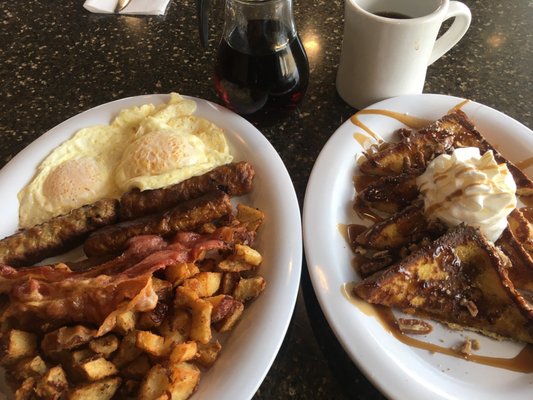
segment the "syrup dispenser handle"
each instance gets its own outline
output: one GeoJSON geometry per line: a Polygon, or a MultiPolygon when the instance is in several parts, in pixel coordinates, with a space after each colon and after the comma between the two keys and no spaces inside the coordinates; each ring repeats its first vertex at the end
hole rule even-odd
{"type": "Polygon", "coordinates": [[[200,41],[203,47],[203,48],[207,48],[208,44],[208,37],[209,27],[208,25],[209,11],[211,0],[197,0],[196,3],[197,8],[198,30],[199,28],[200,41]]]}

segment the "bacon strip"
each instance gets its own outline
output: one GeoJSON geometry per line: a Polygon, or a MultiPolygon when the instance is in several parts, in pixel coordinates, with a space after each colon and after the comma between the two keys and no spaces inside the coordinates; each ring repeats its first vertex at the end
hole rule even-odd
{"type": "MultiPolygon", "coordinates": [[[[171,264],[188,260],[188,250],[160,250],[122,272],[114,275],[107,275],[103,274],[93,277],[72,274],[61,281],[49,281],[31,278],[14,285],[10,293],[10,301],[2,316],[3,320],[12,316],[23,319],[32,317],[45,320],[68,322],[82,322],[100,325],[116,310],[126,302],[128,309],[139,311],[147,311],[153,309],[157,302],[157,296],[152,288],[151,279],[154,272],[171,264]]],[[[98,334],[103,334],[115,325],[108,321],[105,327],[98,334]]]]}
{"type": "Polygon", "coordinates": [[[119,256],[107,262],[99,264],[90,269],[78,272],[74,272],[66,265],[62,263],[54,265],[29,267],[25,268],[14,268],[10,266],[0,264],[0,294],[5,293],[9,293],[15,284],[31,279],[49,282],[60,281],[76,275],[80,280],[84,277],[94,277],[102,274],[111,275],[120,272],[126,268],[140,261],[153,252],[163,249],[168,245],[166,241],[159,236],[153,235],[144,235],[132,238],[128,242],[128,246],[125,252],[119,256]]]}
{"type": "Polygon", "coordinates": [[[131,240],[128,250],[122,255],[111,261],[82,272],[72,271],[61,265],[57,268],[50,266],[17,270],[7,266],[0,266],[0,293],[7,293],[10,301],[0,317],[0,321],[15,316],[18,324],[25,324],[48,321],[62,324],[76,322],[90,323],[99,327],[97,336],[101,336],[113,329],[118,314],[126,310],[141,311],[149,311],[156,307],[158,297],[152,287],[152,277],[155,272],[175,263],[194,262],[199,255],[208,250],[225,248],[227,244],[222,240],[216,239],[211,235],[200,235],[194,234],[195,240],[185,240],[188,235],[182,234],[169,245],[158,236],[142,236],[131,240]]]}

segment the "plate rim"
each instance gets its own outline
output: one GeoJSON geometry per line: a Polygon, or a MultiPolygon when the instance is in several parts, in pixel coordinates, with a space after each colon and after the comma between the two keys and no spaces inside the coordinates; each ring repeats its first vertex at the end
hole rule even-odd
{"type": "MultiPolygon", "coordinates": [[[[319,264],[324,258],[317,255],[313,245],[312,236],[312,216],[314,212],[311,196],[316,195],[317,177],[323,170],[323,161],[339,139],[345,126],[351,124],[354,134],[358,128],[350,122],[350,117],[338,127],[327,141],[317,158],[311,172],[304,197],[303,212],[303,232],[304,252],[307,266],[315,294],[322,310],[330,327],[346,353],[352,361],[381,393],[392,399],[410,398],[415,399],[423,399],[429,396],[436,398],[456,398],[451,394],[443,392],[436,393],[435,388],[427,385],[415,385],[411,383],[421,383],[412,373],[410,377],[407,371],[396,371],[398,376],[381,377],[379,367],[387,367],[381,359],[377,368],[363,361],[364,356],[371,357],[375,356],[374,351],[368,349],[369,342],[364,343],[364,346],[356,350],[354,345],[350,343],[342,324],[338,323],[332,310],[334,305],[328,301],[328,293],[322,288],[321,283],[324,266],[319,264]]],[[[397,109],[399,101],[411,101],[415,99],[433,101],[453,101],[456,105],[467,99],[454,96],[439,94],[426,93],[413,95],[400,96],[384,100],[371,105],[364,109],[387,109],[388,104],[395,103],[394,111],[409,112],[397,109]]],[[[507,123],[514,125],[518,129],[531,131],[527,126],[498,110],[472,100],[468,100],[469,104],[499,116],[507,123]]],[[[352,163],[355,171],[355,152],[352,163]]],[[[362,150],[361,146],[357,143],[357,147],[362,150]]],[[[327,192],[322,185],[322,191],[327,192]]],[[[413,114],[416,117],[425,117],[413,114]]],[[[471,393],[475,393],[475,388],[471,393]]]]}

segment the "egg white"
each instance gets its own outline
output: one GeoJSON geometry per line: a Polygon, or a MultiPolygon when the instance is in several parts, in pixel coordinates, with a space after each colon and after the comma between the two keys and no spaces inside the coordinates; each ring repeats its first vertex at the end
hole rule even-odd
{"type": "Polygon", "coordinates": [[[122,110],[110,125],[99,125],[81,129],[71,138],[53,150],[39,166],[33,179],[18,195],[20,204],[19,213],[20,226],[24,228],[41,223],[55,216],[67,213],[71,210],[104,198],[117,198],[126,191],[136,187],[142,190],[164,187],[204,173],[217,166],[231,162],[232,158],[222,129],[209,121],[192,115],[196,110],[196,103],[172,92],[168,103],[159,105],[147,104],[122,110]]]}
{"type": "Polygon", "coordinates": [[[67,213],[73,209],[93,202],[101,198],[117,197],[119,193],[112,172],[121,157],[120,144],[127,140],[122,131],[112,126],[94,126],[80,130],[70,139],[59,146],[41,163],[34,178],[18,195],[20,205],[19,212],[19,220],[21,227],[29,227],[43,222],[55,216],[67,213]]]}
{"type": "Polygon", "coordinates": [[[153,119],[146,120],[142,128],[142,135],[127,147],[117,168],[115,178],[117,184],[121,190],[126,191],[135,188],[144,190],[160,188],[204,173],[220,165],[228,163],[232,160],[223,132],[213,124],[214,129],[202,121],[209,122],[194,116],[188,116],[171,120],[169,124],[153,119]],[[204,126],[203,130],[198,129],[198,125],[204,126]],[[196,130],[191,128],[196,126],[196,130]]]}

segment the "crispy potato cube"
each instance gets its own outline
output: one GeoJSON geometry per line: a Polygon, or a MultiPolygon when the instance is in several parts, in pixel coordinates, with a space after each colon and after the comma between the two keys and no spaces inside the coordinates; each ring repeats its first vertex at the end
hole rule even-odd
{"type": "Polygon", "coordinates": [[[260,226],[265,218],[265,214],[261,211],[255,208],[242,204],[238,204],[236,208],[237,208],[237,212],[236,219],[242,223],[246,223],[249,230],[256,231],[260,226]]]}
{"type": "Polygon", "coordinates": [[[147,374],[140,387],[138,397],[139,400],[176,400],[187,399],[193,393],[197,386],[200,378],[200,370],[195,365],[184,362],[185,363],[175,364],[171,365],[167,368],[159,364],[154,365],[147,374]]]}
{"type": "Polygon", "coordinates": [[[39,377],[43,375],[47,370],[46,364],[42,358],[38,355],[37,356],[25,358],[19,361],[15,366],[10,372],[15,378],[21,381],[25,380],[31,377],[39,377]]]}
{"type": "Polygon", "coordinates": [[[69,353],[70,357],[69,356],[69,360],[73,365],[77,365],[89,358],[94,356],[95,354],[91,349],[83,348],[82,349],[69,353]]]}
{"type": "Polygon", "coordinates": [[[30,377],[25,379],[22,383],[17,389],[15,393],[15,400],[29,400],[33,398],[34,396],[34,391],[36,383],[36,378],[34,377],[30,377]]]}
{"type": "MultiPolygon", "coordinates": [[[[174,329],[171,325],[170,317],[168,318],[159,326],[158,331],[165,339],[165,345],[168,349],[177,343],[181,343],[185,341],[185,335],[178,329],[174,329]]],[[[189,321],[188,323],[190,327],[190,316],[184,310],[183,313],[188,316],[189,321]]],[[[189,331],[187,328],[187,336],[189,335],[189,331]]]]}
{"type": "Polygon", "coordinates": [[[212,366],[216,360],[222,347],[218,341],[214,341],[206,344],[198,344],[197,349],[197,353],[195,358],[195,362],[204,367],[208,368],[212,366]]]}
{"type": "Polygon", "coordinates": [[[249,278],[244,278],[239,281],[234,291],[233,296],[235,299],[244,302],[251,300],[255,298],[260,295],[265,288],[266,282],[264,278],[260,276],[257,276],[249,278]]]}
{"type": "Polygon", "coordinates": [[[242,203],[238,203],[236,209],[237,207],[237,214],[236,218],[241,222],[245,222],[254,221],[260,219],[264,219],[265,215],[262,211],[256,208],[247,205],[242,203]]]}
{"type": "Polygon", "coordinates": [[[246,245],[236,244],[234,250],[234,254],[232,255],[232,259],[245,262],[254,266],[259,266],[262,262],[262,257],[260,253],[256,250],[246,245]]]}
{"type": "Polygon", "coordinates": [[[242,302],[239,301],[230,296],[226,295],[220,295],[212,297],[206,298],[204,299],[210,302],[213,306],[211,317],[211,323],[215,323],[219,322],[223,320],[230,315],[234,313],[236,308],[242,308],[242,302]]]}
{"type": "Polygon", "coordinates": [[[200,288],[201,290],[199,294],[200,297],[206,297],[214,295],[219,289],[221,283],[222,273],[218,272],[201,272],[195,276],[200,284],[200,288]]]}
{"type": "Polygon", "coordinates": [[[194,358],[197,352],[197,343],[193,341],[189,341],[182,343],[176,344],[172,349],[169,356],[169,362],[172,364],[178,364],[183,362],[188,361],[194,358]]]}
{"type": "Polygon", "coordinates": [[[85,374],[80,366],[84,362],[95,357],[96,354],[91,350],[87,348],[82,348],[75,351],[70,352],[66,352],[62,355],[61,360],[62,365],[66,370],[69,376],[81,381],[82,380],[86,379],[85,374]]]}
{"type": "Polygon", "coordinates": [[[176,308],[189,307],[195,300],[199,298],[197,291],[188,287],[182,286],[178,286],[175,290],[174,305],[176,308]]]}
{"type": "Polygon", "coordinates": [[[161,279],[152,276],[152,286],[154,291],[158,297],[158,301],[167,301],[171,299],[173,286],[172,283],[167,280],[161,279]]]}
{"type": "Polygon", "coordinates": [[[36,355],[37,349],[37,336],[31,333],[15,329],[11,329],[3,335],[0,344],[0,364],[7,365],[14,363],[22,358],[36,355]]]}
{"type": "Polygon", "coordinates": [[[81,325],[78,325],[73,327],[62,327],[46,334],[41,342],[41,348],[45,354],[53,358],[64,350],[70,350],[87,343],[95,337],[97,332],[96,330],[85,327],[81,325]]]}
{"type": "Polygon", "coordinates": [[[240,279],[240,274],[236,272],[224,272],[223,275],[221,282],[220,293],[222,294],[226,294],[231,295],[233,292],[237,284],[240,279]]]}
{"type": "Polygon", "coordinates": [[[195,275],[200,272],[198,266],[193,263],[177,263],[166,267],[165,272],[165,279],[171,283],[173,287],[180,285],[184,280],[189,278],[195,275]]]}
{"type": "Polygon", "coordinates": [[[39,398],[48,399],[57,399],[61,398],[68,388],[68,384],[66,374],[61,366],[55,366],[47,371],[40,379],[37,383],[35,387],[35,393],[39,398]]]}
{"type": "Polygon", "coordinates": [[[128,363],[132,361],[139,356],[143,351],[136,346],[136,332],[131,330],[122,340],[116,354],[111,361],[119,368],[128,363]]]}
{"type": "Polygon", "coordinates": [[[218,291],[221,283],[222,274],[219,272],[200,272],[192,278],[188,279],[183,282],[183,287],[188,288],[197,293],[200,298],[211,296],[218,291]]]}
{"type": "Polygon", "coordinates": [[[196,389],[200,379],[200,372],[199,368],[192,364],[184,362],[179,364],[174,364],[169,367],[170,373],[170,381],[168,389],[168,393],[170,393],[170,399],[175,400],[184,400],[190,397],[196,389]]]}
{"type": "Polygon", "coordinates": [[[107,358],[114,352],[118,349],[119,345],[119,340],[115,334],[109,334],[102,337],[100,337],[89,342],[89,348],[95,353],[100,354],[106,358],[107,358]]]}
{"type": "Polygon", "coordinates": [[[165,341],[164,337],[158,335],[148,331],[136,331],[136,347],[149,354],[158,357],[163,356],[167,352],[167,348],[165,345],[165,341]]]}
{"type": "Polygon", "coordinates": [[[67,395],[67,400],[107,400],[112,399],[120,385],[121,381],[120,377],[111,377],[79,386],[69,391],[67,395]]]}
{"type": "Polygon", "coordinates": [[[244,310],[244,305],[241,301],[237,301],[233,303],[231,308],[223,319],[214,325],[216,329],[220,332],[226,332],[231,330],[239,320],[244,310]]]}
{"type": "Polygon", "coordinates": [[[230,296],[223,294],[204,298],[203,300],[210,302],[213,306],[211,318],[212,322],[216,322],[216,320],[218,320],[223,319],[218,315],[222,313],[222,309],[224,308],[224,303],[228,303],[226,299],[231,299],[231,296],[230,296]]]}
{"type": "Polygon", "coordinates": [[[136,312],[129,310],[118,314],[116,320],[115,326],[113,330],[120,334],[125,335],[134,329],[136,325],[136,312]]]}
{"type": "Polygon", "coordinates": [[[115,365],[101,356],[95,356],[95,357],[84,360],[80,363],[79,363],[78,367],[81,372],[86,380],[94,382],[110,376],[116,375],[118,371],[115,365]]]}
{"type": "Polygon", "coordinates": [[[255,266],[251,264],[244,261],[239,260],[235,260],[228,258],[219,262],[217,267],[220,271],[225,272],[237,272],[237,273],[254,270],[255,266]]]}
{"type": "Polygon", "coordinates": [[[165,338],[165,346],[170,349],[175,344],[184,342],[189,335],[191,323],[191,318],[189,313],[184,310],[176,310],[169,315],[158,328],[158,332],[165,338]]]}
{"type": "Polygon", "coordinates": [[[159,364],[156,364],[149,370],[141,384],[139,389],[138,400],[153,400],[166,397],[161,397],[166,391],[170,382],[169,381],[168,372],[166,368],[159,364]]]}
{"type": "Polygon", "coordinates": [[[175,310],[172,315],[168,318],[169,324],[172,330],[177,330],[181,332],[185,337],[189,334],[191,326],[191,316],[187,311],[183,310],[175,310]]]}
{"type": "Polygon", "coordinates": [[[140,356],[123,367],[121,369],[120,374],[126,378],[135,379],[142,379],[146,374],[150,370],[151,366],[150,360],[146,354],[141,354],[140,356]]]}
{"type": "Polygon", "coordinates": [[[208,343],[211,338],[211,315],[213,307],[211,303],[207,301],[200,299],[196,299],[191,306],[191,324],[190,337],[192,340],[196,340],[202,343],[208,343]]]}
{"type": "Polygon", "coordinates": [[[158,302],[156,306],[153,310],[145,312],[139,313],[137,320],[136,328],[140,330],[149,330],[158,326],[164,321],[167,316],[169,312],[169,307],[166,303],[162,302],[158,302]]]}

